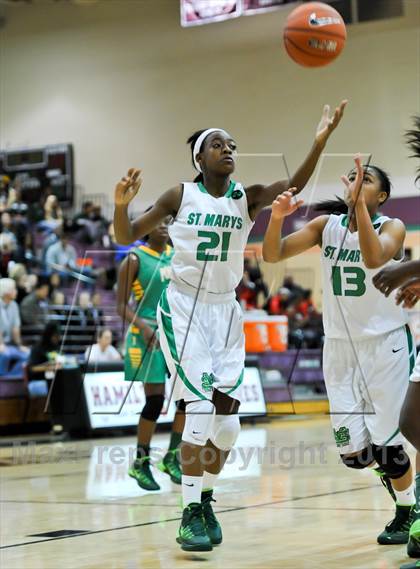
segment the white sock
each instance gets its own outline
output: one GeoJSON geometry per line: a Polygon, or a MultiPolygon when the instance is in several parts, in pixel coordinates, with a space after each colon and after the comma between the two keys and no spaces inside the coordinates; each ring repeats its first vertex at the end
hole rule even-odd
{"type": "Polygon", "coordinates": [[[212,490],[213,490],[218,474],[213,474],[206,471],[204,471],[203,478],[203,485],[202,487],[203,491],[212,490]]]}
{"type": "Polygon", "coordinates": [[[397,491],[394,487],[395,496],[396,494],[397,505],[406,506],[411,506],[415,504],[414,488],[414,484],[411,484],[408,489],[401,491],[397,491]]]}
{"type": "Polygon", "coordinates": [[[203,476],[189,476],[182,474],[182,488],[183,504],[184,508],[193,503],[201,503],[201,495],[203,484],[203,476]]]}

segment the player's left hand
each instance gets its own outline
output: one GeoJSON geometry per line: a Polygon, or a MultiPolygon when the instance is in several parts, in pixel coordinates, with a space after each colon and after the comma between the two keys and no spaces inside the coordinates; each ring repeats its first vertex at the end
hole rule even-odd
{"type": "Polygon", "coordinates": [[[397,288],[403,285],[407,278],[404,263],[399,264],[399,265],[391,267],[386,267],[379,272],[373,277],[372,281],[375,287],[387,297],[388,297],[391,292],[397,288]]]}
{"type": "Polygon", "coordinates": [[[347,100],[343,100],[340,104],[335,110],[334,115],[330,118],[330,105],[324,105],[322,116],[317,128],[315,138],[317,143],[324,146],[332,132],[333,132],[340,122],[344,113],[344,110],[348,102],[347,100]]]}
{"type": "Polygon", "coordinates": [[[346,175],[341,176],[341,180],[342,180],[346,187],[348,196],[348,200],[354,208],[357,203],[361,203],[363,200],[363,193],[362,188],[364,173],[360,155],[356,155],[354,159],[356,170],[356,175],[355,179],[351,183],[346,175]]]}
{"type": "Polygon", "coordinates": [[[396,304],[403,304],[403,308],[413,308],[414,306],[420,298],[420,277],[415,277],[411,279],[398,290],[396,297],[396,304]]]}

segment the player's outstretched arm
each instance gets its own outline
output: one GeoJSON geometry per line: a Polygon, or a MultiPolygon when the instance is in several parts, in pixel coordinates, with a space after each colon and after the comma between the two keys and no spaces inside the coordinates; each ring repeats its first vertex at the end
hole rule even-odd
{"type": "Polygon", "coordinates": [[[328,219],[328,216],[320,216],[305,225],[302,229],[283,238],[282,237],[282,229],[285,217],[294,212],[303,203],[302,199],[294,204],[293,196],[296,191],[295,188],[277,196],[272,205],[272,211],[268,227],[264,237],[263,248],[263,258],[266,262],[273,263],[295,256],[320,243],[323,230],[328,219]]]}
{"type": "Polygon", "coordinates": [[[117,242],[124,245],[128,245],[147,234],[155,228],[169,215],[175,217],[178,211],[182,198],[182,187],[178,186],[171,189],[166,192],[159,198],[151,209],[141,215],[133,221],[130,220],[128,214],[128,206],[137,194],[141,186],[142,180],[140,176],[141,170],[131,168],[126,175],[116,184],[115,191],[114,228],[117,242]]]}
{"type": "Polygon", "coordinates": [[[387,296],[394,290],[404,285],[413,278],[420,278],[420,260],[415,261],[408,261],[392,267],[386,267],[383,269],[373,277],[373,283],[375,287],[387,296]]]}
{"type": "Polygon", "coordinates": [[[276,196],[288,190],[289,186],[297,188],[297,193],[303,190],[311,176],[330,136],[342,119],[347,102],[347,100],[343,100],[335,110],[334,115],[330,117],[330,106],[325,104],[321,118],[316,131],[315,140],[309,153],[305,159],[290,180],[282,180],[266,186],[259,184],[246,188],[249,208],[253,218],[265,207],[272,203],[276,196]]]}

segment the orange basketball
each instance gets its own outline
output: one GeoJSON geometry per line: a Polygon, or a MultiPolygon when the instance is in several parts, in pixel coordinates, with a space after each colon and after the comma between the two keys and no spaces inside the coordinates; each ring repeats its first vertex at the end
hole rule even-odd
{"type": "Polygon", "coordinates": [[[320,2],[309,2],[293,10],[287,18],[284,34],[284,42],[288,55],[297,63],[306,67],[318,67],[327,65],[337,58],[343,49],[346,41],[346,28],[342,17],[335,9],[328,5],[320,2]]]}

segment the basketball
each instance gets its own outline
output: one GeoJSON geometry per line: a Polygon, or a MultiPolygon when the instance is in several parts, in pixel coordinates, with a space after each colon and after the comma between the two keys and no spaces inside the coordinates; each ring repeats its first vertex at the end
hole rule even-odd
{"type": "Polygon", "coordinates": [[[340,14],[333,8],[326,4],[318,2],[311,2],[300,6],[291,12],[287,19],[284,34],[284,42],[287,53],[298,64],[307,67],[319,67],[327,65],[337,58],[343,49],[346,41],[346,27],[340,14]]]}

